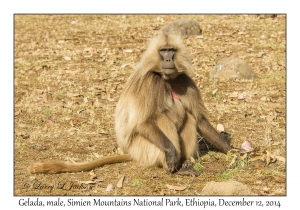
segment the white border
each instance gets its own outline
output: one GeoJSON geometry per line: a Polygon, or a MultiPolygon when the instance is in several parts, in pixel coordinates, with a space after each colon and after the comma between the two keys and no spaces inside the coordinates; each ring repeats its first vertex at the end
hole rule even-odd
{"type": "MultiPolygon", "coordinates": [[[[282,204],[281,209],[299,206],[299,197],[297,193],[299,190],[299,165],[298,161],[299,145],[299,114],[300,110],[299,101],[299,74],[300,70],[298,61],[299,57],[299,41],[300,21],[297,1],[284,1],[270,0],[264,1],[260,0],[244,1],[237,0],[231,1],[198,1],[185,0],[183,1],[155,0],[147,1],[120,0],[94,1],[87,0],[78,2],[74,1],[53,0],[49,1],[18,0],[2,1],[0,9],[0,25],[1,29],[0,36],[0,55],[1,60],[0,75],[0,89],[1,103],[0,107],[1,151],[1,159],[0,206],[7,207],[20,208],[18,204],[20,197],[13,197],[13,14],[18,13],[126,13],[136,14],[145,13],[192,13],[196,14],[203,13],[229,13],[233,14],[238,13],[287,13],[287,72],[287,133],[287,176],[287,197],[273,197],[276,200],[280,200],[282,204]]],[[[270,200],[272,197],[253,197],[248,200],[270,200]]],[[[236,198],[227,197],[227,199],[235,200],[236,198]]],[[[219,197],[215,197],[211,199],[219,199],[219,197]]],[[[41,199],[47,199],[46,196],[41,199]]]]}

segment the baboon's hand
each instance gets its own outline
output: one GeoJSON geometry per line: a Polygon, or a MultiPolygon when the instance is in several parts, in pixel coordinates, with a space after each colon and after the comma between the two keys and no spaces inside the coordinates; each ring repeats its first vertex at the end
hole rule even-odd
{"type": "Polygon", "coordinates": [[[193,164],[188,160],[186,160],[182,165],[182,166],[177,173],[178,174],[184,176],[196,176],[196,177],[200,175],[200,172],[193,168],[193,164]]]}
{"type": "Polygon", "coordinates": [[[166,168],[167,172],[171,173],[175,171],[177,167],[178,162],[178,158],[177,156],[175,147],[172,145],[166,150],[165,155],[166,153],[166,162],[168,167],[167,170],[166,168]]]}

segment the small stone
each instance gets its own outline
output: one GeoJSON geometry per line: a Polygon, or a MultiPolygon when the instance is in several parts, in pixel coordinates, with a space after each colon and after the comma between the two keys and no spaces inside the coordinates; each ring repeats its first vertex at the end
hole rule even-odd
{"type": "Polygon", "coordinates": [[[211,70],[210,75],[211,78],[217,78],[221,79],[226,80],[233,78],[246,79],[251,79],[257,77],[256,73],[254,72],[247,62],[239,58],[231,57],[227,57],[229,58],[224,58],[218,61],[216,66],[211,70]]]}

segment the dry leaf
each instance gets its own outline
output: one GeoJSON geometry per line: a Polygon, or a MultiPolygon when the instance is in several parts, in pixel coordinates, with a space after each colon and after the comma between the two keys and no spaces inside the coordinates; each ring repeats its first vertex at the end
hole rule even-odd
{"type": "Polygon", "coordinates": [[[276,156],[276,159],[285,163],[286,162],[286,158],[280,156],[276,156]]]}
{"type": "Polygon", "coordinates": [[[166,184],[166,187],[171,190],[182,191],[186,189],[186,187],[182,186],[177,186],[166,184]]]}
{"type": "Polygon", "coordinates": [[[266,115],[266,120],[269,125],[273,120],[274,118],[275,120],[275,117],[273,113],[274,112],[270,112],[268,115],[267,117],[266,115]]]}
{"type": "Polygon", "coordinates": [[[133,52],[133,50],[131,49],[126,49],[122,51],[129,53],[133,52]]]}
{"type": "MultiPolygon", "coordinates": [[[[229,101],[230,104],[234,105],[238,105],[239,103],[236,101],[229,101]]],[[[240,111],[236,109],[232,109],[232,111],[238,112],[240,111]]]]}
{"type": "Polygon", "coordinates": [[[122,188],[123,187],[123,183],[125,176],[123,175],[118,181],[117,186],[118,188],[122,188]]]}
{"type": "Polygon", "coordinates": [[[237,156],[235,153],[233,156],[233,158],[230,164],[229,163],[229,167],[230,167],[236,162],[237,156]]]}
{"type": "Polygon", "coordinates": [[[277,146],[281,144],[280,142],[275,142],[271,145],[273,146],[277,146]]]}
{"type": "Polygon", "coordinates": [[[196,36],[196,38],[200,39],[204,39],[206,38],[202,35],[198,35],[200,36],[196,36]]]}
{"type": "Polygon", "coordinates": [[[114,99],[110,97],[110,93],[107,93],[107,100],[111,102],[115,101],[114,100],[114,99]]]}
{"type": "Polygon", "coordinates": [[[250,161],[263,160],[263,156],[259,155],[259,156],[254,157],[250,159],[250,161]]]}
{"type": "Polygon", "coordinates": [[[21,109],[20,109],[14,113],[14,116],[16,116],[20,114],[21,113],[21,109]]]}
{"type": "Polygon", "coordinates": [[[250,152],[254,150],[251,146],[249,142],[247,141],[245,141],[241,146],[241,148],[247,151],[248,152],[250,152]]]}
{"type": "Polygon", "coordinates": [[[78,24],[78,20],[74,20],[69,23],[71,24],[78,24]]]}
{"type": "Polygon", "coordinates": [[[244,92],[238,95],[238,99],[241,100],[245,99],[246,93],[244,92]]]}
{"type": "Polygon", "coordinates": [[[277,119],[278,115],[279,115],[277,111],[275,110],[274,109],[273,116],[274,114],[274,119],[277,119]]]}
{"type": "Polygon", "coordinates": [[[151,178],[156,178],[159,176],[154,172],[146,172],[145,175],[146,175],[150,178],[153,179],[151,178]]]}
{"type": "Polygon", "coordinates": [[[106,189],[107,192],[113,191],[114,189],[114,187],[112,183],[109,183],[106,189]]]}
{"type": "Polygon", "coordinates": [[[264,34],[259,37],[262,39],[267,39],[267,35],[264,34]]]}
{"type": "Polygon", "coordinates": [[[238,100],[242,100],[245,99],[244,95],[242,94],[238,96],[238,100]]]}
{"type": "Polygon", "coordinates": [[[268,99],[264,96],[265,97],[260,98],[260,100],[265,101],[268,99]]]}
{"type": "Polygon", "coordinates": [[[103,182],[103,180],[97,179],[93,180],[85,181],[80,181],[80,183],[87,184],[95,184],[99,182],[103,182]]]}
{"type": "Polygon", "coordinates": [[[67,156],[67,160],[73,163],[75,163],[77,162],[72,159],[73,158],[68,157],[67,156]]]}
{"type": "Polygon", "coordinates": [[[66,70],[65,73],[76,74],[83,72],[82,71],[82,69],[77,69],[79,70],[66,70]]]}
{"type": "Polygon", "coordinates": [[[246,153],[245,153],[244,154],[241,158],[242,160],[247,159],[245,158],[249,155],[246,153]]]}
{"type": "Polygon", "coordinates": [[[77,111],[77,113],[79,116],[82,112],[86,110],[87,109],[81,109],[77,111]]]}
{"type": "Polygon", "coordinates": [[[98,154],[99,153],[94,152],[93,155],[97,158],[103,157],[98,154]]]}
{"type": "Polygon", "coordinates": [[[218,124],[217,126],[217,130],[220,132],[224,132],[225,130],[223,125],[222,124],[218,124]]]}
{"type": "Polygon", "coordinates": [[[252,100],[253,99],[249,96],[248,95],[245,99],[245,102],[251,102],[252,100]]]}
{"type": "Polygon", "coordinates": [[[30,138],[30,135],[24,132],[19,133],[21,134],[17,134],[17,135],[23,137],[21,138],[26,139],[30,138]]]}
{"type": "Polygon", "coordinates": [[[90,179],[93,180],[97,179],[97,176],[95,172],[93,171],[95,170],[93,170],[89,172],[90,176],[90,179]]]}
{"type": "Polygon", "coordinates": [[[260,58],[264,56],[266,53],[262,51],[258,53],[257,56],[257,57],[261,57],[260,58]]]}
{"type": "Polygon", "coordinates": [[[85,48],[82,53],[84,57],[89,58],[87,57],[92,57],[94,52],[94,49],[90,47],[86,48],[85,48]]]}
{"type": "Polygon", "coordinates": [[[71,58],[67,56],[64,56],[64,59],[68,61],[72,59],[71,58]]]}
{"type": "Polygon", "coordinates": [[[117,153],[121,155],[125,153],[124,152],[119,146],[117,149],[117,153]]]}
{"type": "Polygon", "coordinates": [[[263,158],[266,162],[267,167],[270,163],[274,163],[277,159],[276,156],[271,154],[269,151],[265,151],[264,154],[265,154],[263,158]]]}
{"type": "Polygon", "coordinates": [[[269,192],[269,188],[267,187],[263,187],[262,191],[263,190],[265,192],[269,192]]]}
{"type": "Polygon", "coordinates": [[[228,95],[230,96],[227,97],[231,98],[235,98],[238,97],[238,92],[234,92],[228,95]]]}
{"type": "Polygon", "coordinates": [[[266,153],[267,153],[265,157],[266,163],[266,165],[270,165],[269,164],[271,160],[270,154],[267,150],[266,153]]]}
{"type": "Polygon", "coordinates": [[[231,155],[238,153],[239,153],[239,150],[237,149],[232,149],[228,151],[231,155]]]}
{"type": "Polygon", "coordinates": [[[218,90],[219,89],[215,89],[212,93],[214,96],[218,90]]]}
{"type": "Polygon", "coordinates": [[[194,158],[194,157],[191,156],[190,159],[191,162],[194,163],[196,162],[194,158]]]}
{"type": "Polygon", "coordinates": [[[123,68],[127,67],[125,66],[131,66],[129,67],[133,68],[133,65],[131,64],[124,64],[120,67],[123,68]]]}

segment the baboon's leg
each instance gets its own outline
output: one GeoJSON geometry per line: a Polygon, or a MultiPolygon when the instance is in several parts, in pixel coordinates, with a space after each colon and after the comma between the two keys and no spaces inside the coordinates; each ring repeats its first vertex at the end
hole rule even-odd
{"type": "MultiPolygon", "coordinates": [[[[159,130],[159,132],[163,133],[164,137],[162,139],[166,137],[172,144],[175,149],[174,154],[177,159],[177,163],[175,164],[175,168],[171,169],[169,167],[166,156],[167,153],[162,149],[155,145],[152,140],[147,139],[145,135],[138,135],[133,139],[131,144],[129,147],[128,152],[135,161],[144,166],[162,166],[168,172],[172,172],[176,169],[179,164],[180,158],[180,146],[178,132],[176,126],[169,120],[167,116],[163,115],[156,120],[156,125],[159,130]]],[[[152,139],[154,137],[159,138],[161,137],[157,133],[152,133],[148,131],[148,136],[150,135],[152,139]]],[[[168,147],[163,149],[168,150],[168,147]]],[[[143,128],[146,129],[148,128],[143,128]]]]}
{"type": "Polygon", "coordinates": [[[198,149],[197,134],[197,130],[196,128],[197,124],[195,119],[188,113],[187,116],[185,124],[180,133],[181,154],[182,158],[186,159],[190,159],[190,157],[195,155],[197,153],[198,149]]]}
{"type": "Polygon", "coordinates": [[[210,143],[216,147],[216,148],[225,153],[227,153],[232,147],[230,144],[222,134],[221,134],[215,129],[213,127],[206,118],[202,118],[198,123],[198,128],[201,135],[210,143]]]}
{"type": "Polygon", "coordinates": [[[181,167],[178,172],[179,175],[196,176],[200,176],[200,172],[196,170],[193,168],[193,164],[189,161],[191,156],[195,156],[198,150],[197,133],[196,124],[197,126],[196,120],[189,114],[187,114],[187,117],[186,122],[180,134],[180,140],[181,146],[182,158],[181,159],[182,163],[181,167]]]}

